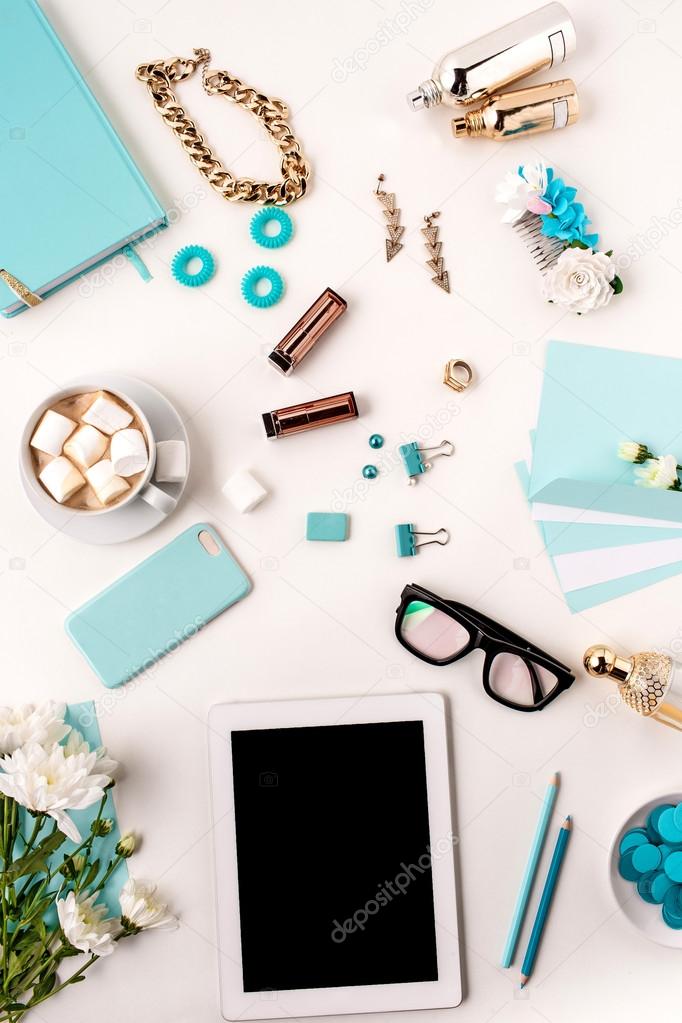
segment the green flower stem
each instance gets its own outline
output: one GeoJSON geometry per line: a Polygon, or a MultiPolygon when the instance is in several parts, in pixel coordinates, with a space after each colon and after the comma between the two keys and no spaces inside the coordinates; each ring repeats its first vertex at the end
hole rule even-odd
{"type": "Polygon", "coordinates": [[[119,854],[110,862],[109,866],[100,880],[92,891],[92,895],[100,892],[113,873],[116,868],[125,857],[119,854]]]}
{"type": "MultiPolygon", "coordinates": [[[[17,1023],[26,1012],[50,998],[69,985],[77,981],[100,957],[92,954],[84,964],[69,978],[56,986],[48,993],[35,1000],[31,1000],[26,1004],[26,1008],[17,1014],[5,1015],[0,1015],[0,1023],[17,1023]]],[[[131,936],[129,932],[123,930],[113,939],[117,942],[127,937],[131,936]]]]}

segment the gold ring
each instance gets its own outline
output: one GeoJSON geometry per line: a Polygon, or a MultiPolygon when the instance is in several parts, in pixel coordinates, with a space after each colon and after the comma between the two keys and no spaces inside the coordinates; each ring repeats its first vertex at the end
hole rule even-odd
{"type": "Polygon", "coordinates": [[[473,378],[473,372],[469,365],[464,361],[451,359],[447,362],[445,367],[443,381],[448,386],[458,392],[464,391],[469,385],[473,378]]]}

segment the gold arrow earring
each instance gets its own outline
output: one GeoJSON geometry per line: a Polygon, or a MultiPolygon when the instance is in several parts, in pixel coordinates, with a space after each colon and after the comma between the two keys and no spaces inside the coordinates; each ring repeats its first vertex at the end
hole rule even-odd
{"type": "Polygon", "coordinates": [[[431,279],[438,286],[448,293],[450,292],[448,272],[444,268],[444,261],[441,256],[442,242],[438,240],[439,227],[432,225],[432,221],[440,215],[440,211],[436,211],[423,218],[427,226],[420,230],[426,239],[425,243],[429,257],[425,264],[434,275],[431,279]]]}
{"type": "Polygon", "coordinates": [[[385,240],[386,252],[386,261],[389,262],[403,247],[400,240],[405,228],[399,224],[400,209],[395,207],[395,193],[388,193],[380,187],[386,177],[381,173],[378,178],[378,183],[374,193],[384,207],[383,212],[388,221],[387,228],[389,237],[385,240]]]}

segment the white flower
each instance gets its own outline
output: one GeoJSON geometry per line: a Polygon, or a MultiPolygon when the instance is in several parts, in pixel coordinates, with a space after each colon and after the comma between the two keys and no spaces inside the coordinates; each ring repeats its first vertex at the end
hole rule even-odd
{"type": "MultiPolygon", "coordinates": [[[[71,756],[81,754],[90,754],[91,748],[80,732],[76,729],[72,729],[64,746],[65,756],[71,756]]],[[[97,759],[97,767],[98,773],[107,774],[109,778],[113,778],[118,767],[118,763],[109,757],[105,747],[101,746],[94,751],[97,759]]]]}
{"type": "Polygon", "coordinates": [[[677,473],[677,461],[673,455],[667,455],[647,460],[641,467],[635,470],[635,474],[638,478],[635,484],[646,487],[661,489],[679,489],[680,483],[677,473]]]}
{"type": "Polygon", "coordinates": [[[625,441],[619,444],[618,449],[618,457],[623,460],[634,463],[643,463],[650,455],[646,446],[637,442],[625,441]]]}
{"type": "Polygon", "coordinates": [[[49,751],[36,744],[30,744],[0,759],[0,791],[28,809],[49,815],[56,821],[59,829],[72,841],[80,842],[80,834],[75,824],[66,811],[70,809],[83,809],[100,800],[111,780],[109,775],[96,772],[98,768],[97,754],[93,752],[67,755],[63,746],[55,745],[49,751]]]}
{"type": "Polygon", "coordinates": [[[38,705],[28,704],[18,707],[0,707],[0,755],[12,754],[17,749],[30,742],[49,747],[60,741],[69,731],[69,726],[64,723],[65,704],[48,701],[38,705]]]}
{"type": "Polygon", "coordinates": [[[146,929],[173,930],[177,928],[178,924],[177,918],[169,912],[167,905],[156,896],[156,886],[148,882],[137,880],[130,877],[121,890],[119,897],[121,908],[123,927],[129,929],[146,929]]]}
{"type": "Polygon", "coordinates": [[[515,223],[529,208],[529,202],[535,198],[542,196],[547,186],[547,175],[544,163],[525,165],[514,172],[508,172],[496,188],[495,201],[505,204],[508,208],[502,218],[503,223],[515,223]]]}
{"type": "Polygon", "coordinates": [[[76,896],[73,892],[69,892],[64,899],[57,899],[56,905],[60,925],[67,941],[82,952],[102,957],[111,954],[115,948],[113,936],[119,929],[118,921],[112,918],[106,918],[107,908],[103,905],[95,905],[96,895],[86,896],[82,895],[76,896]]]}
{"type": "Polygon", "coordinates": [[[610,283],[616,275],[616,268],[611,258],[604,253],[594,252],[590,248],[569,247],[564,250],[554,266],[546,275],[544,281],[544,295],[550,301],[559,304],[571,312],[582,313],[607,305],[614,293],[610,283]]]}

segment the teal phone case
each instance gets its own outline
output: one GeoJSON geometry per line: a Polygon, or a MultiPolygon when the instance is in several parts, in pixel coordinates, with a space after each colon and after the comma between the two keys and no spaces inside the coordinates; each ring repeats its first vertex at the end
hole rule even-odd
{"type": "Polygon", "coordinates": [[[251,587],[250,582],[211,526],[200,523],[191,527],[68,616],[65,623],[66,631],[106,687],[116,687],[132,679],[199,631],[203,626],[247,594],[251,587]],[[202,531],[208,532],[220,549],[214,556],[205,550],[198,538],[202,531]]]}

